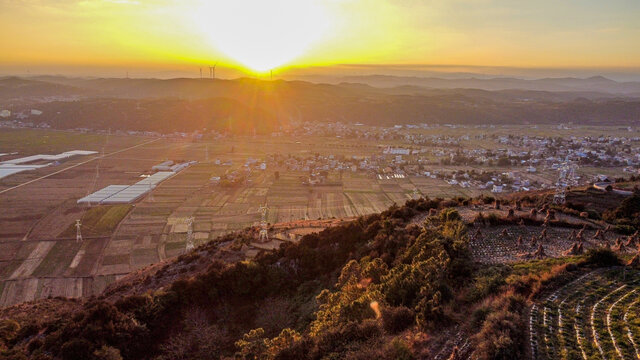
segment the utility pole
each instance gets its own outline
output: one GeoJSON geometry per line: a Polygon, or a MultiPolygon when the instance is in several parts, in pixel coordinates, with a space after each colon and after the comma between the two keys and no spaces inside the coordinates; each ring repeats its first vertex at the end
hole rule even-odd
{"type": "Polygon", "coordinates": [[[186,252],[192,251],[195,247],[195,245],[193,241],[193,225],[194,219],[193,217],[189,217],[186,222],[187,224],[187,233],[186,248],[186,252]]]}

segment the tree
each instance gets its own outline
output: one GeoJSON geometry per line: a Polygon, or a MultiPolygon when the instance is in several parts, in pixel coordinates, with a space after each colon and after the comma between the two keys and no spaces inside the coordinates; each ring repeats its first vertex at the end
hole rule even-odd
{"type": "Polygon", "coordinates": [[[235,344],[239,350],[238,355],[247,360],[258,360],[267,359],[267,354],[268,344],[267,340],[264,336],[264,331],[262,328],[252,329],[249,333],[244,334],[242,339],[237,341],[235,344]]]}
{"type": "Polygon", "coordinates": [[[122,357],[119,350],[115,348],[108,346],[104,345],[99,349],[95,351],[94,352],[94,359],[99,360],[122,360],[122,357]]]}

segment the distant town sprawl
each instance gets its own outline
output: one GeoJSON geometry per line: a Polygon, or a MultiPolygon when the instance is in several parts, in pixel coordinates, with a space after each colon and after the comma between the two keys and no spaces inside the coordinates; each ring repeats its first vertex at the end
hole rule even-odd
{"type": "MultiPolygon", "coordinates": [[[[633,127],[602,127],[562,124],[555,126],[531,125],[514,126],[502,125],[467,125],[437,124],[397,125],[390,127],[367,126],[363,124],[292,122],[290,126],[266,135],[240,136],[214,130],[204,129],[190,133],[178,132],[166,134],[148,131],[102,130],[79,128],[71,130],[77,132],[187,139],[222,143],[247,138],[301,145],[321,139],[329,139],[338,145],[334,152],[325,148],[301,152],[285,149],[270,153],[267,147],[264,152],[242,158],[214,157],[205,160],[230,168],[225,174],[213,176],[211,181],[228,187],[249,180],[251,171],[277,170],[304,172],[300,181],[309,186],[330,182],[329,172],[345,172],[360,173],[379,179],[399,178],[408,176],[438,179],[454,186],[496,193],[548,189],[556,186],[557,171],[569,162],[580,167],[576,179],[579,185],[622,176],[638,174],[640,166],[640,131],[633,127]],[[350,148],[341,151],[340,146],[350,148]]],[[[39,116],[40,110],[35,109],[13,120],[0,121],[0,126],[7,128],[49,128],[48,124],[26,121],[30,118],[39,116]]]]}

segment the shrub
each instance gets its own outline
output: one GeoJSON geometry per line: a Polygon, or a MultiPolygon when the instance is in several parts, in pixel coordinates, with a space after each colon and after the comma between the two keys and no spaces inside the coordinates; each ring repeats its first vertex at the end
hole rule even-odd
{"type": "Polygon", "coordinates": [[[491,225],[494,226],[499,224],[500,223],[500,219],[497,214],[493,213],[491,213],[486,217],[486,221],[491,225]]]}
{"type": "Polygon", "coordinates": [[[484,196],[480,199],[485,203],[483,204],[490,204],[495,202],[495,198],[491,196],[484,196]]]}
{"type": "Polygon", "coordinates": [[[413,324],[415,320],[415,316],[413,312],[409,308],[402,306],[397,307],[386,307],[382,309],[382,315],[383,327],[388,333],[395,334],[400,332],[404,330],[413,324]]]}
{"type": "Polygon", "coordinates": [[[9,319],[5,319],[0,321],[0,347],[6,344],[12,340],[18,333],[20,329],[20,325],[15,321],[9,319]]]}
{"type": "Polygon", "coordinates": [[[103,345],[102,347],[94,352],[95,359],[98,360],[122,360],[122,357],[119,350],[115,348],[103,345]]]}
{"type": "Polygon", "coordinates": [[[94,348],[92,344],[88,341],[84,339],[80,339],[76,338],[67,342],[62,346],[61,351],[61,355],[62,359],[67,360],[89,359],[93,357],[94,348]]]}
{"type": "Polygon", "coordinates": [[[499,311],[489,315],[483,325],[482,329],[474,338],[477,343],[474,353],[475,357],[481,360],[502,360],[523,359],[525,346],[524,341],[526,339],[525,328],[521,317],[514,313],[506,311],[499,311]]]}
{"type": "Polygon", "coordinates": [[[317,340],[314,358],[323,358],[324,354],[344,352],[348,345],[357,342],[362,342],[382,336],[382,330],[376,321],[372,320],[365,320],[360,324],[353,322],[337,328],[333,328],[319,336],[317,340]]]}
{"type": "Polygon", "coordinates": [[[598,249],[591,249],[587,252],[587,256],[585,260],[584,259],[584,264],[589,265],[594,265],[599,267],[603,267],[621,265],[621,260],[613,250],[600,248],[598,249]]]}
{"type": "Polygon", "coordinates": [[[452,208],[447,208],[440,213],[440,219],[442,222],[453,221],[457,221],[461,219],[461,218],[457,210],[452,208]]]}
{"type": "Polygon", "coordinates": [[[389,359],[402,360],[413,360],[414,358],[413,354],[409,348],[409,347],[405,342],[398,338],[394,338],[391,343],[389,349],[387,351],[389,359]]]}
{"type": "Polygon", "coordinates": [[[629,225],[617,225],[614,227],[614,231],[619,234],[626,235],[630,235],[634,233],[636,231],[635,228],[629,225]]]}

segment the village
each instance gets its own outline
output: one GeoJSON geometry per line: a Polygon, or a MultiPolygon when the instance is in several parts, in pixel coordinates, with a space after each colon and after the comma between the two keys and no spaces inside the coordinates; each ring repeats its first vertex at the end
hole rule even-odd
{"type": "MultiPolygon", "coordinates": [[[[640,174],[640,129],[629,127],[581,127],[574,124],[517,126],[437,124],[397,125],[390,127],[378,127],[361,124],[293,122],[286,129],[262,135],[255,135],[250,139],[263,138],[267,142],[290,142],[294,138],[296,144],[313,143],[321,139],[328,138],[350,151],[297,151],[259,152],[243,158],[224,156],[212,158],[212,164],[229,168],[222,174],[212,174],[211,183],[229,186],[251,180],[251,172],[272,171],[300,172],[300,183],[311,186],[328,183],[342,178],[344,173],[355,173],[379,180],[384,179],[411,177],[436,179],[450,186],[474,190],[484,193],[502,193],[548,189],[556,186],[557,172],[569,164],[579,168],[575,177],[576,185],[583,185],[608,179],[640,174]],[[377,145],[361,146],[373,142],[377,145]]],[[[166,134],[150,131],[118,130],[97,130],[77,127],[73,132],[188,140],[199,142],[233,143],[246,137],[205,129],[190,133],[178,132],[166,134]]],[[[0,127],[50,129],[49,124],[26,121],[40,115],[41,111],[34,109],[29,113],[14,114],[14,120],[2,120],[0,127]]]]}
{"type": "MultiPolygon", "coordinates": [[[[336,124],[304,124],[286,132],[272,134],[273,137],[289,137],[301,139],[315,136],[332,137],[356,141],[360,139],[383,141],[387,140],[388,144],[379,144],[374,151],[356,155],[318,153],[305,155],[276,153],[259,158],[248,157],[240,170],[231,171],[223,177],[212,177],[213,182],[228,180],[234,184],[240,179],[247,179],[252,171],[295,171],[309,174],[300,180],[306,185],[325,184],[332,181],[329,177],[329,172],[337,172],[340,179],[345,172],[358,173],[380,180],[393,178],[418,177],[438,179],[453,187],[468,188],[494,193],[514,192],[547,189],[556,186],[556,173],[568,165],[586,169],[575,174],[576,186],[640,174],[640,136],[630,128],[622,129],[635,136],[591,135],[562,137],[558,136],[500,135],[499,134],[465,135],[458,136],[425,134],[415,131],[426,127],[413,126],[385,128],[361,129],[361,125],[349,126],[336,124]]],[[[233,162],[216,159],[216,164],[231,166],[233,162]]],[[[450,125],[442,128],[462,129],[467,127],[450,125]]],[[[474,129],[490,129],[496,126],[479,126],[474,129]]],[[[431,130],[441,128],[437,126],[427,126],[431,130]]]]}

